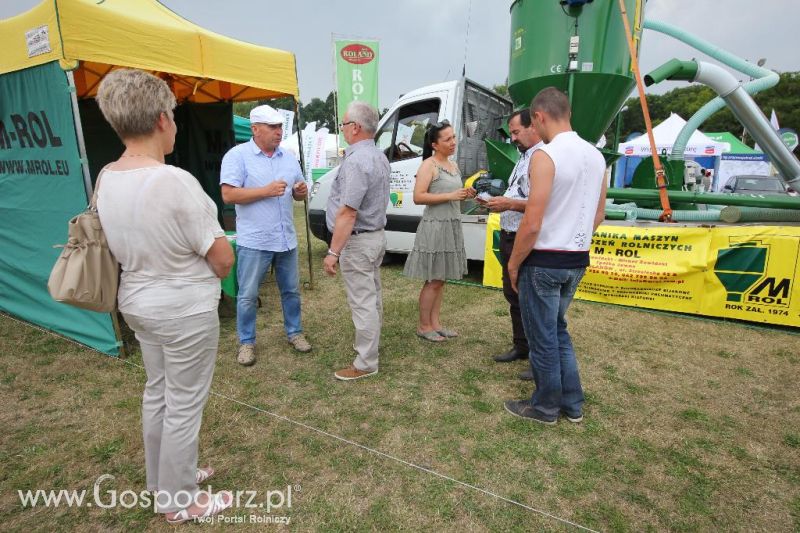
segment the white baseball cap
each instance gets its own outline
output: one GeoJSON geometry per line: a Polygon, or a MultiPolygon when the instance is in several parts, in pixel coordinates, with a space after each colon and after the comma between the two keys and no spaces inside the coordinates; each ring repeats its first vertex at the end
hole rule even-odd
{"type": "Polygon", "coordinates": [[[284,123],[284,116],[269,105],[261,105],[252,109],[250,113],[250,119],[251,123],[258,123],[271,124],[275,125],[284,123]]]}

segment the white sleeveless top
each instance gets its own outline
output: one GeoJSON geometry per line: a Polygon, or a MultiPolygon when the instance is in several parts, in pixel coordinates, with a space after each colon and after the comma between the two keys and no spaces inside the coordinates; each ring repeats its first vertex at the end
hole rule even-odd
{"type": "Polygon", "coordinates": [[[588,252],[590,246],[595,216],[601,192],[606,167],[604,158],[598,149],[578,136],[573,130],[559,134],[547,144],[539,148],[551,158],[555,167],[555,173],[552,190],[534,250],[576,252],[588,252]]]}

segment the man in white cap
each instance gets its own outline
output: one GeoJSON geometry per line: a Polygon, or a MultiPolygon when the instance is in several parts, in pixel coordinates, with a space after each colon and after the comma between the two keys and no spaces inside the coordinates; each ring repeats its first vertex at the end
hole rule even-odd
{"type": "Polygon", "coordinates": [[[304,336],[301,323],[297,239],[293,221],[293,199],[299,201],[306,198],[308,190],[297,159],[279,147],[282,137],[283,116],[269,105],[260,105],[250,112],[252,139],[233,148],[223,157],[220,180],[222,196],[225,203],[236,205],[238,295],[237,300],[237,331],[239,340],[238,363],[251,366],[255,361],[256,315],[259,288],[272,264],[280,293],[286,334],[289,343],[296,351],[309,352],[312,348],[304,336]]]}

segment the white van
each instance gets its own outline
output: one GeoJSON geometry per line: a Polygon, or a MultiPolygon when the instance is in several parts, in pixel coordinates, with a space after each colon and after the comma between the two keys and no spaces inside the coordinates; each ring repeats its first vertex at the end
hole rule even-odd
{"type": "MultiPolygon", "coordinates": [[[[421,163],[423,139],[427,125],[446,120],[453,125],[458,142],[455,158],[465,180],[479,171],[488,169],[484,139],[503,141],[500,129],[514,106],[511,101],[468,79],[463,79],[424,87],[405,94],[392,105],[380,122],[375,138],[376,144],[386,154],[391,166],[390,190],[391,200],[387,213],[387,252],[408,254],[412,249],[415,233],[424,207],[413,202],[415,175],[421,163]]],[[[462,202],[462,221],[467,259],[483,261],[487,215],[486,210],[471,200],[462,202]]],[[[332,183],[338,170],[337,166],[312,185],[309,213],[311,231],[318,239],[329,240],[325,219],[325,210],[332,183]]]]}

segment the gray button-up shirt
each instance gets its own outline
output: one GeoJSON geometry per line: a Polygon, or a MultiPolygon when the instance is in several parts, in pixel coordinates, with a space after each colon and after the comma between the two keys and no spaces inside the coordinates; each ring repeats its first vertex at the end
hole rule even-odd
{"type": "Polygon", "coordinates": [[[386,213],[390,200],[389,186],[390,166],[386,156],[375,145],[374,140],[368,139],[355,143],[347,148],[330,193],[326,211],[326,223],[329,230],[333,232],[337,212],[343,204],[357,211],[357,215],[353,231],[373,231],[383,229],[386,224],[386,213]]]}
{"type": "MultiPolygon", "coordinates": [[[[545,144],[540,141],[522,154],[516,164],[509,179],[509,185],[503,196],[511,199],[520,200],[527,200],[530,193],[529,167],[533,152],[545,144]]],[[[524,213],[511,210],[501,212],[500,221],[501,229],[510,232],[517,232],[523,217],[524,213]]]]}

